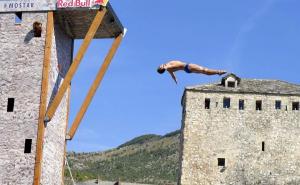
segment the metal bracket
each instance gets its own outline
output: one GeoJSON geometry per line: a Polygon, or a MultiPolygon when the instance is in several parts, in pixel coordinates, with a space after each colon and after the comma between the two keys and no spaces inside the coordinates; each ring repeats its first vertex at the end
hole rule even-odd
{"type": "Polygon", "coordinates": [[[47,123],[51,121],[51,119],[47,116],[45,116],[44,121],[44,123],[47,123]]]}
{"type": "Polygon", "coordinates": [[[70,135],[68,134],[67,134],[65,139],[67,140],[71,140],[72,139],[70,135]]]}
{"type": "Polygon", "coordinates": [[[128,28],[124,28],[123,33],[122,37],[123,35],[123,39],[124,38],[128,30],[126,29],[128,28]]]}

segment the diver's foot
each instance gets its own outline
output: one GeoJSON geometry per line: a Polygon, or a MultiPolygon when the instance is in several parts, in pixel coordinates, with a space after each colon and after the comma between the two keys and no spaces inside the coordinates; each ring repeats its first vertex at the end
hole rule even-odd
{"type": "Polygon", "coordinates": [[[219,70],[218,72],[218,76],[219,74],[220,76],[227,73],[225,70],[219,70]]]}

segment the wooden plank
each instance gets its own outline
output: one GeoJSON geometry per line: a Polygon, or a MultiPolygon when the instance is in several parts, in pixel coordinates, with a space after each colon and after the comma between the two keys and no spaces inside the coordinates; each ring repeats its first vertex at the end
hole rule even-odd
{"type": "Polygon", "coordinates": [[[46,37],[45,44],[44,58],[42,76],[42,81],[41,92],[39,113],[38,128],[37,138],[36,151],[36,155],[34,173],[34,185],[40,185],[41,175],[41,170],[43,154],[43,145],[45,128],[44,121],[44,117],[46,112],[47,104],[48,87],[49,79],[50,64],[51,60],[51,55],[52,41],[54,33],[54,23],[53,12],[48,12],[47,19],[46,37]]]}
{"type": "Polygon", "coordinates": [[[123,34],[120,34],[114,41],[106,57],[105,58],[103,63],[91,87],[90,88],[88,93],[76,117],[72,125],[68,135],[70,137],[67,139],[72,139],[74,136],[81,122],[83,117],[93,98],[108,68],[122,40],[123,36],[123,34]]]}
{"type": "Polygon", "coordinates": [[[53,101],[49,107],[46,114],[45,118],[45,122],[49,122],[52,118],[56,111],[68,87],[74,75],[77,70],[80,63],[89,45],[100,25],[107,11],[105,7],[101,10],[99,10],[94,19],[81,45],[77,54],[68,71],[63,82],[56,95],[53,101]]]}

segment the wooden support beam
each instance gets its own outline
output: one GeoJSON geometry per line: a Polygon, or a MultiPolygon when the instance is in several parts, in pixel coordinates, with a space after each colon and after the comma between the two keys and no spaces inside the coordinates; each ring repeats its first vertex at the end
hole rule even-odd
{"type": "Polygon", "coordinates": [[[80,47],[78,52],[69,69],[62,84],[57,93],[53,101],[49,107],[46,114],[44,122],[48,122],[51,120],[55,113],[67,89],[84,55],[91,41],[94,37],[107,11],[106,7],[105,7],[100,10],[99,10],[94,19],[85,37],[81,46],[80,47]]]}
{"type": "Polygon", "coordinates": [[[43,152],[43,145],[45,128],[44,121],[44,117],[46,112],[47,104],[48,87],[49,79],[50,64],[51,60],[51,55],[52,41],[54,33],[54,23],[53,12],[48,12],[47,19],[46,37],[45,44],[44,58],[42,76],[42,83],[41,90],[39,114],[38,127],[38,132],[37,137],[35,165],[34,172],[34,185],[40,185],[41,175],[42,162],[43,152]]]}
{"type": "Polygon", "coordinates": [[[68,139],[70,139],[71,140],[74,136],[79,125],[82,120],[87,109],[92,100],[94,95],[95,95],[96,91],[100,84],[117,50],[122,40],[123,36],[123,34],[120,34],[114,41],[108,53],[105,58],[103,63],[91,87],[74,121],[72,124],[71,128],[68,135],[68,139]]]}

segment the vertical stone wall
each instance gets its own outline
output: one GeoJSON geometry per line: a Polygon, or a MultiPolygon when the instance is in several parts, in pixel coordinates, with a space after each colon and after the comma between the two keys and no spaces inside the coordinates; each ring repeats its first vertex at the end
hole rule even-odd
{"type": "MultiPolygon", "coordinates": [[[[33,180],[36,149],[36,145],[38,122],[42,77],[42,72],[44,55],[46,24],[47,26],[47,13],[24,12],[22,15],[22,20],[21,24],[15,24],[15,13],[1,13],[0,16],[0,107],[0,174],[0,184],[32,184],[33,180]],[[42,37],[38,38],[33,36],[32,25],[36,21],[42,22],[43,27],[42,37]],[[15,98],[14,112],[7,112],[7,104],[8,98],[15,98]],[[31,153],[24,153],[25,139],[32,139],[31,149],[31,153]]],[[[62,184],[62,173],[67,121],[68,92],[67,92],[51,122],[48,123],[45,131],[42,167],[42,175],[41,184],[62,184]]],[[[51,56],[51,67],[49,77],[48,102],[53,99],[67,72],[71,62],[72,56],[73,43],[72,39],[65,35],[56,23],[55,26],[51,56]]]]}
{"type": "Polygon", "coordinates": [[[45,31],[40,38],[33,38],[32,25],[35,20],[43,23],[43,30],[45,29],[47,17],[47,13],[31,13],[23,13],[21,24],[15,24],[15,13],[0,13],[0,184],[19,184],[25,185],[33,183],[34,163],[35,163],[36,143],[39,109],[41,85],[44,52],[45,36],[45,31]],[[15,98],[14,112],[7,112],[7,104],[8,98],[15,98]],[[32,139],[31,153],[24,153],[25,139],[32,139]]]}
{"type": "MultiPolygon", "coordinates": [[[[62,184],[62,174],[64,158],[65,140],[67,121],[68,93],[67,91],[52,120],[48,123],[45,130],[44,145],[43,157],[42,170],[42,175],[41,184],[46,185],[58,185],[62,184]]],[[[48,102],[51,102],[56,94],[59,87],[62,83],[71,63],[72,57],[73,42],[61,29],[59,25],[55,24],[55,28],[53,42],[51,57],[51,66],[49,80],[48,98],[48,102]]]]}
{"type": "Polygon", "coordinates": [[[183,99],[182,142],[181,176],[178,184],[187,185],[205,185],[210,184],[215,185],[220,184],[229,185],[253,184],[296,185],[300,184],[300,111],[292,111],[292,101],[300,101],[300,96],[276,96],[270,95],[211,93],[196,92],[187,90],[183,99]],[[231,99],[231,107],[228,109],[223,108],[223,97],[227,97],[231,99]],[[262,100],[262,111],[256,111],[255,104],[256,100],[262,100]],[[239,99],[243,99],[245,103],[245,110],[239,110],[238,104],[239,99]],[[275,100],[281,100],[283,109],[275,110],[275,100]],[[210,98],[210,109],[204,109],[205,98],[210,98]],[[218,158],[225,158],[225,167],[218,166],[218,158]],[[262,151],[262,142],[265,142],[265,151],[262,151]]]}

